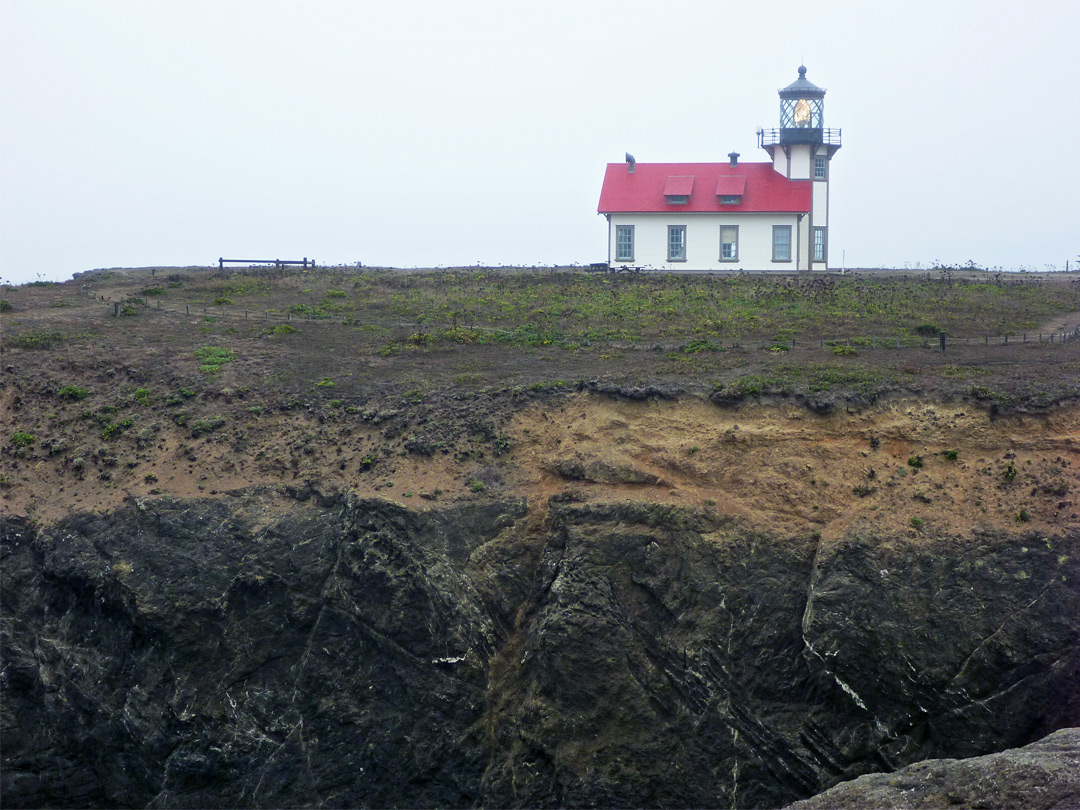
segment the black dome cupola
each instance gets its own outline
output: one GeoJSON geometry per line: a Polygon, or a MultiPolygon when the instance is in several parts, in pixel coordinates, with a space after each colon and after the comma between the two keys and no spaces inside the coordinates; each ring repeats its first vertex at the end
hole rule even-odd
{"type": "Polygon", "coordinates": [[[800,66],[798,70],[799,78],[778,92],[780,97],[780,118],[781,142],[792,143],[821,143],[824,115],[824,97],[827,91],[806,79],[806,66],[800,66]]]}

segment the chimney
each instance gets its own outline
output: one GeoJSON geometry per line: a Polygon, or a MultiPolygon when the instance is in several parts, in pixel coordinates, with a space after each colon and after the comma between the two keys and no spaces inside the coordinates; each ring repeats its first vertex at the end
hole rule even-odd
{"type": "Polygon", "coordinates": [[[730,161],[729,166],[733,168],[737,167],[738,163],[739,153],[734,151],[728,154],[728,156],[730,161]]]}
{"type": "Polygon", "coordinates": [[[628,173],[634,173],[635,171],[636,163],[635,158],[628,151],[625,155],[625,160],[628,165],[628,173]]]}

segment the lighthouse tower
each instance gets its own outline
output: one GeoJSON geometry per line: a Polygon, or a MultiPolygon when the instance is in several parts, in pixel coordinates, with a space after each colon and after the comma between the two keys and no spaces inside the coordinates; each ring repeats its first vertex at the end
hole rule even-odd
{"type": "Polygon", "coordinates": [[[812,182],[812,209],[799,224],[798,244],[802,255],[797,265],[814,270],[826,270],[828,260],[828,226],[830,166],[832,157],[841,145],[841,130],[824,128],[824,97],[827,91],[806,79],[807,67],[799,66],[798,79],[778,91],[780,99],[780,128],[759,131],[759,146],[768,152],[775,170],[789,180],[808,180],[812,182]]]}

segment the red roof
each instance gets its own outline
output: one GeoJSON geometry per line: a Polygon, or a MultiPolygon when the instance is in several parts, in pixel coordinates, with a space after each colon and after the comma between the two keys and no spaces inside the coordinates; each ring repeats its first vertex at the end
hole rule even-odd
{"type": "Polygon", "coordinates": [[[628,163],[608,163],[598,206],[598,213],[667,212],[675,210],[682,212],[810,212],[812,180],[789,180],[773,169],[772,163],[740,163],[734,167],[727,163],[637,163],[634,173],[628,172],[628,163]],[[739,204],[721,204],[719,197],[740,194],[726,189],[738,187],[738,178],[742,178],[743,188],[739,204]],[[688,177],[694,192],[669,191],[669,180],[684,181],[688,177]],[[665,195],[689,193],[688,203],[674,208],[668,204],[665,195]]]}

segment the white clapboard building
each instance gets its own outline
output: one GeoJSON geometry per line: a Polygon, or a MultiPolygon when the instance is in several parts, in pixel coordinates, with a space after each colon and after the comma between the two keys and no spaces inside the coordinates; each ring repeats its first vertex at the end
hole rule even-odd
{"type": "Polygon", "coordinates": [[[828,262],[829,180],[831,159],[841,144],[841,130],[823,128],[825,90],[806,79],[806,68],[800,66],[798,79],[780,91],[780,128],[758,131],[758,145],[768,153],[771,162],[742,163],[737,152],[729,153],[727,163],[638,163],[628,154],[625,162],[607,165],[598,210],[608,221],[608,264],[614,269],[625,267],[696,271],[825,270],[828,262]]]}

